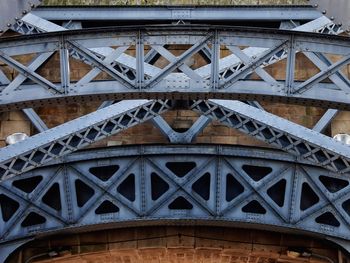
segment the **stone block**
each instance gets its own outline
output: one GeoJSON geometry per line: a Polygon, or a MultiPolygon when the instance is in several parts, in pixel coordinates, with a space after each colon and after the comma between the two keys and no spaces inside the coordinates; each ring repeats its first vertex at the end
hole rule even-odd
{"type": "Polygon", "coordinates": [[[109,248],[111,251],[114,250],[129,250],[133,251],[133,249],[137,248],[136,231],[135,229],[125,229],[122,231],[118,231],[118,229],[108,231],[108,236],[109,248]]]}
{"type": "Polygon", "coordinates": [[[332,136],[337,135],[335,134],[345,133],[350,134],[350,120],[333,120],[332,124],[331,125],[331,132],[332,136]]]}
{"type": "Polygon", "coordinates": [[[31,125],[29,121],[4,121],[2,122],[1,123],[1,135],[0,137],[1,139],[5,139],[8,135],[18,132],[22,132],[28,134],[26,135],[30,135],[31,133],[31,125]]]}
{"type": "Polygon", "coordinates": [[[195,237],[194,239],[195,233],[195,229],[191,227],[168,227],[166,228],[167,242],[167,247],[170,248],[193,248],[195,244],[195,237]]]}
{"type": "Polygon", "coordinates": [[[8,120],[13,121],[19,121],[28,120],[24,113],[21,111],[12,111],[8,113],[10,114],[9,115],[8,120]]]}

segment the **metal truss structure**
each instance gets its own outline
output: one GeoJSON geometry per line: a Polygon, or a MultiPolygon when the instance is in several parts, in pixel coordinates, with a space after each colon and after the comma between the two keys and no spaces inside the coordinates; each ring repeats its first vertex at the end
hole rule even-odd
{"type": "Polygon", "coordinates": [[[28,13],[34,8],[40,4],[42,0],[10,0],[12,1],[1,0],[0,3],[1,16],[0,17],[0,35],[12,27],[13,24],[17,23],[22,17],[28,13]]]}
{"type": "Polygon", "coordinates": [[[340,24],[344,27],[343,28],[350,32],[350,17],[349,13],[350,7],[350,2],[346,0],[337,0],[333,1],[329,0],[310,0],[310,4],[311,4],[315,7],[321,12],[331,18],[335,23],[340,24]]]}
{"type": "Polygon", "coordinates": [[[0,60],[21,74],[18,78],[1,86],[1,95],[0,108],[4,110],[43,105],[48,102],[87,100],[96,99],[130,99],[149,98],[176,99],[211,98],[278,101],[292,103],[308,103],[319,106],[344,109],[349,109],[349,79],[340,71],[350,62],[350,40],[345,37],[325,37],[307,33],[274,31],[272,30],[213,27],[189,26],[169,27],[164,26],[144,28],[138,27],[105,29],[103,33],[100,29],[75,32],[60,32],[13,39],[4,39],[0,44],[0,60]],[[60,53],[61,83],[54,83],[35,72],[37,60],[46,58],[54,52],[60,53]],[[305,53],[322,71],[307,80],[295,80],[296,52],[305,53]],[[80,59],[91,65],[91,72],[82,78],[74,81],[70,80],[69,59],[80,59]],[[195,70],[186,65],[187,61],[209,45],[212,49],[210,63],[195,70]],[[264,68],[283,59],[288,60],[284,80],[273,78],[264,68]],[[166,67],[160,68],[144,61],[146,49],[145,45],[170,63],[166,67]],[[171,54],[163,45],[178,45],[189,46],[186,52],[177,57],[171,54]],[[12,56],[37,54],[37,58],[29,65],[23,65],[12,56]],[[136,46],[136,57],[123,53],[131,46],[136,46]],[[219,53],[220,48],[227,48],[231,54],[221,59],[219,53]],[[339,60],[333,62],[328,59],[329,55],[338,56],[339,60]],[[93,81],[100,72],[106,73],[103,77],[93,81]],[[23,83],[23,75],[32,81],[23,83]],[[329,76],[332,82],[324,82],[329,76]],[[250,47],[243,51],[240,46],[250,47]],[[259,76],[251,75],[255,72],[259,76]]]}
{"type": "Polygon", "coordinates": [[[279,152],[254,148],[208,145],[203,146],[140,146],[103,149],[95,149],[73,154],[58,164],[34,170],[19,177],[12,178],[1,183],[0,188],[1,221],[0,235],[2,242],[56,233],[66,229],[70,231],[108,227],[134,226],[139,225],[187,222],[188,224],[203,223],[210,225],[238,225],[248,227],[313,234],[349,240],[350,234],[350,178],[296,161],[290,155],[279,152]]]}
{"type": "MultiPolygon", "coordinates": [[[[10,81],[0,67],[0,111],[22,109],[40,133],[21,142],[0,149],[0,250],[10,251],[19,246],[21,240],[31,239],[43,234],[54,234],[66,229],[117,227],[129,225],[198,222],[211,225],[225,224],[304,233],[350,241],[350,197],[349,193],[350,147],[321,134],[340,109],[350,110],[350,79],[343,69],[350,66],[350,41],[348,37],[334,36],[343,32],[342,27],[307,7],[297,7],[304,10],[297,14],[277,6],[270,20],[279,21],[282,10],[285,19],[315,19],[306,23],[287,30],[182,24],[163,26],[136,26],[82,29],[78,22],[85,19],[76,13],[44,13],[51,9],[42,8],[35,13],[45,18],[66,21],[63,27],[30,13],[11,25],[12,30],[24,35],[0,39],[0,60],[4,66],[16,71],[17,76],[10,81]],[[150,119],[173,144],[190,144],[212,119],[260,140],[285,152],[252,148],[211,145],[201,146],[186,145],[122,147],[72,153],[93,143],[150,119]],[[31,107],[43,106],[55,103],[84,102],[94,100],[103,102],[97,111],[53,128],[49,129],[31,107]],[[266,112],[256,100],[263,101],[314,105],[329,109],[312,130],[306,128],[266,112]],[[200,117],[188,131],[181,133],[172,129],[160,115],[173,107],[177,100],[184,100],[187,108],[199,113],[200,117]],[[40,75],[40,67],[54,56],[59,63],[59,79],[40,75]],[[315,74],[305,79],[297,75],[298,59],[307,59],[315,65],[315,74]],[[78,78],[72,74],[71,62],[87,64],[90,68],[84,77],[78,78]],[[281,63],[285,69],[278,78],[271,75],[271,65],[281,63]],[[172,46],[182,47],[183,53],[172,53],[172,46]],[[32,61],[26,64],[21,61],[22,56],[32,57],[32,61]]],[[[159,14],[158,20],[199,21],[207,7],[190,9],[175,7],[173,9],[153,8],[143,20],[159,14]]],[[[219,9],[210,20],[222,19],[231,21],[226,9],[219,9]]],[[[84,10],[86,20],[99,20],[98,13],[84,10]]],[[[260,9],[257,20],[268,20],[266,9],[260,9]]],[[[243,9],[239,13],[246,18],[253,9],[243,9]]],[[[130,13],[125,11],[123,20],[130,20],[130,13]]],[[[122,10],[113,9],[108,19],[122,10]]]]}

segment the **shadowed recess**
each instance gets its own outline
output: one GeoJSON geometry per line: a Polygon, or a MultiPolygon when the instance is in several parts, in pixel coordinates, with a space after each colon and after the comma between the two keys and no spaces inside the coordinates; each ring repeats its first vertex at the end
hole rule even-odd
{"type": "Polygon", "coordinates": [[[319,198],[309,185],[308,183],[303,183],[302,188],[300,203],[300,209],[304,211],[305,210],[313,206],[319,202],[319,198]]]}
{"type": "Polygon", "coordinates": [[[176,210],[189,210],[193,208],[193,205],[183,197],[181,196],[177,197],[172,203],[169,204],[169,209],[176,210]]]}
{"type": "Polygon", "coordinates": [[[198,194],[205,200],[209,200],[210,196],[210,185],[211,177],[210,173],[207,172],[192,185],[192,189],[198,194]]]}
{"type": "Polygon", "coordinates": [[[45,194],[42,199],[42,200],[45,204],[58,211],[62,210],[61,209],[61,201],[60,188],[58,183],[54,183],[50,188],[45,194]]]}
{"type": "Polygon", "coordinates": [[[194,162],[167,162],[166,165],[167,168],[177,176],[179,177],[183,177],[186,175],[196,167],[196,163],[194,162]]]}
{"type": "Polygon", "coordinates": [[[329,192],[334,193],[335,193],[343,189],[349,185],[349,183],[348,181],[336,178],[332,178],[327,176],[320,176],[319,179],[329,192]]]}
{"type": "Polygon", "coordinates": [[[258,201],[254,200],[250,202],[242,208],[242,211],[246,213],[252,213],[261,214],[265,214],[266,212],[266,210],[258,201]]]}
{"type": "Polygon", "coordinates": [[[324,224],[336,227],[339,227],[340,225],[339,221],[336,218],[332,213],[328,212],[326,212],[315,219],[316,222],[320,224],[324,224]]]}
{"type": "Polygon", "coordinates": [[[243,165],[242,168],[248,175],[250,177],[255,181],[259,181],[265,177],[272,172],[272,168],[270,167],[257,166],[249,165],[243,165]]]}
{"type": "Polygon", "coordinates": [[[46,222],[46,218],[34,212],[30,212],[26,218],[22,221],[21,226],[23,227],[27,227],[42,224],[46,222]]]}
{"type": "Polygon", "coordinates": [[[169,187],[168,183],[163,180],[159,175],[154,172],[152,172],[151,175],[151,186],[152,200],[154,200],[154,201],[161,197],[164,193],[168,191],[169,187]]]}
{"type": "Polygon", "coordinates": [[[80,180],[79,179],[75,181],[76,195],[77,206],[82,207],[91,199],[95,192],[92,188],[80,180]]]}
{"type": "Polygon", "coordinates": [[[31,193],[38,185],[42,180],[43,179],[42,176],[35,176],[29,178],[17,180],[12,183],[14,187],[15,187],[26,193],[31,193]]]}
{"type": "Polygon", "coordinates": [[[117,165],[111,165],[107,166],[91,167],[88,171],[102,181],[107,181],[119,170],[119,166],[117,165]]]}
{"type": "Polygon", "coordinates": [[[267,190],[267,193],[272,200],[280,207],[283,207],[285,198],[286,183],[286,179],[282,179],[267,190]]]}
{"type": "Polygon", "coordinates": [[[229,202],[231,201],[244,192],[244,187],[234,178],[232,174],[231,175],[230,173],[226,175],[226,201],[229,202]]]}
{"type": "Polygon", "coordinates": [[[117,187],[117,191],[131,202],[135,201],[135,176],[134,174],[131,174],[117,187]]]}
{"type": "Polygon", "coordinates": [[[119,207],[118,207],[110,201],[108,200],[104,200],[95,211],[96,214],[102,214],[115,213],[119,212],[119,207]]]}
{"type": "Polygon", "coordinates": [[[19,207],[19,203],[16,201],[8,197],[7,195],[1,194],[0,197],[0,202],[1,210],[3,221],[7,222],[11,217],[15,214],[19,207]]]}

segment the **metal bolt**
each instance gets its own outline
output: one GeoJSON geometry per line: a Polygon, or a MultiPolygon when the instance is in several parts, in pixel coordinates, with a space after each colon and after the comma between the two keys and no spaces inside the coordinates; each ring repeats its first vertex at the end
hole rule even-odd
{"type": "Polygon", "coordinates": [[[11,27],[11,23],[8,23],[7,26],[10,27],[11,27]]]}
{"type": "Polygon", "coordinates": [[[330,20],[334,20],[335,19],[332,15],[330,18],[330,20]]]}
{"type": "Polygon", "coordinates": [[[22,14],[26,14],[27,12],[28,11],[24,10],[23,9],[22,14]]]}
{"type": "Polygon", "coordinates": [[[324,10],[323,9],[322,14],[326,14],[327,12],[328,11],[324,10]]]}

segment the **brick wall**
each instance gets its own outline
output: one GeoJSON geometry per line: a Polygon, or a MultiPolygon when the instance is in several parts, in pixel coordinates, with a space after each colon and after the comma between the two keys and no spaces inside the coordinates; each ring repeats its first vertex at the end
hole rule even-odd
{"type": "Polygon", "coordinates": [[[62,247],[67,251],[60,257],[47,260],[43,257],[40,262],[75,263],[86,262],[103,263],[111,262],[120,263],[153,263],[157,262],[166,263],[250,263],[301,262],[325,263],[324,259],[308,258],[293,259],[287,256],[287,250],[294,247],[307,249],[315,253],[329,258],[338,263],[338,249],[332,244],[318,240],[312,237],[286,234],[248,229],[242,229],[201,226],[158,226],[156,227],[147,227],[112,229],[103,231],[61,236],[55,236],[31,242],[23,249],[13,255],[8,263],[23,262],[31,256],[35,255],[62,247]]]}

